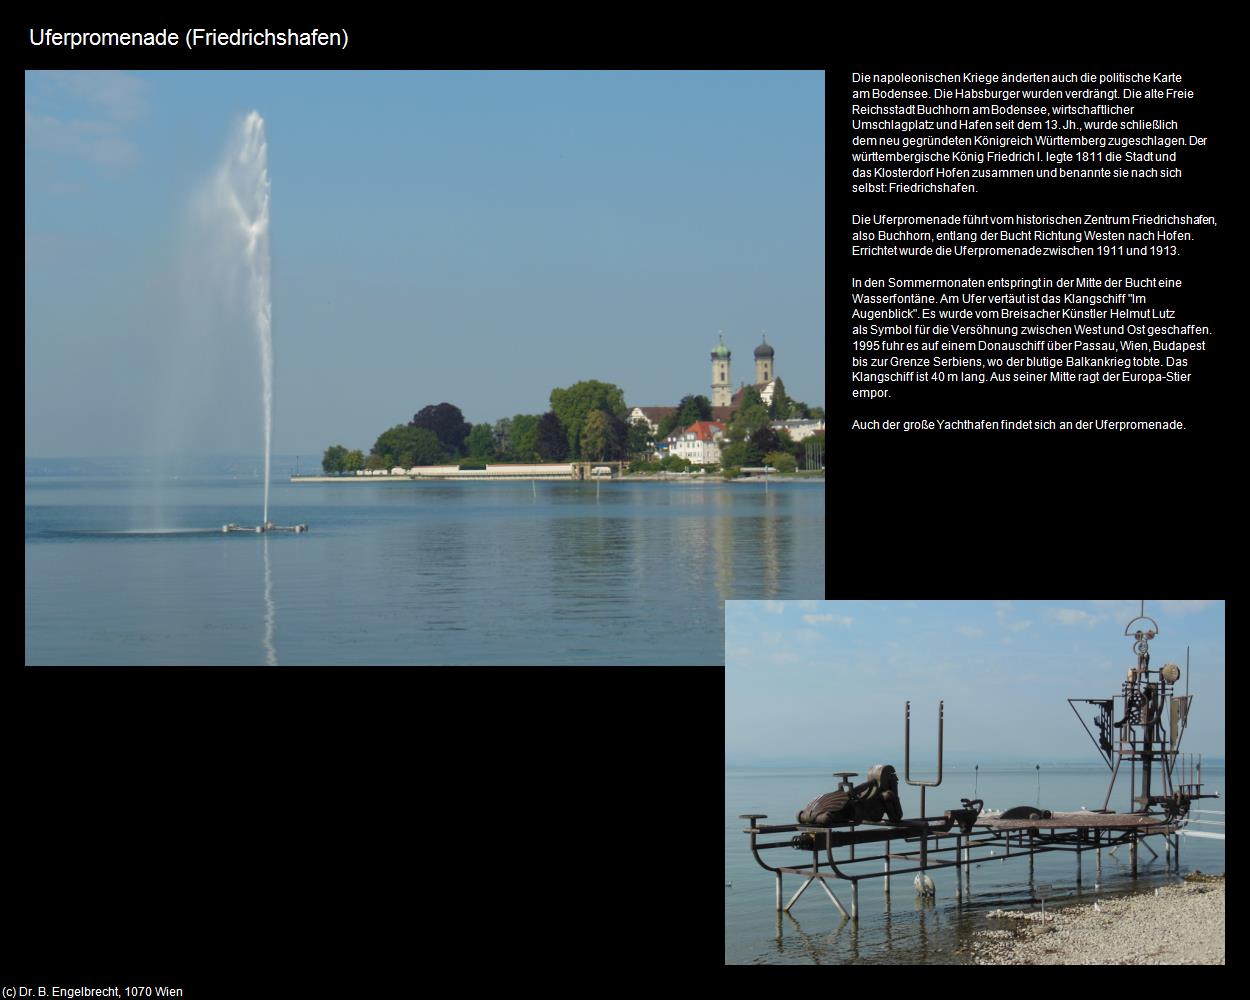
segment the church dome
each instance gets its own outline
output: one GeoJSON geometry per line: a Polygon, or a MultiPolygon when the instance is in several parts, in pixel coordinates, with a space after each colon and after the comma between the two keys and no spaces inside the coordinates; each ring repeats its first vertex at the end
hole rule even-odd
{"type": "Polygon", "coordinates": [[[713,349],[711,353],[712,360],[721,358],[728,359],[730,356],[730,351],[724,344],[722,339],[713,349]]]}
{"type": "Polygon", "coordinates": [[[754,355],[757,358],[770,358],[774,357],[774,349],[765,342],[755,348],[754,355]]]}

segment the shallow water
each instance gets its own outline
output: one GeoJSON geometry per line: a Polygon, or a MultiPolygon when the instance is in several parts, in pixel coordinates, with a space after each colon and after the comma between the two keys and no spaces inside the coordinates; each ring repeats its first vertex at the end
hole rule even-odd
{"type": "Polygon", "coordinates": [[[25,558],[27,664],[720,664],[724,658],[724,599],[821,598],[824,588],[824,489],[821,483],[679,485],[659,482],[584,484],[564,482],[272,484],[269,515],[276,524],[309,523],[307,534],[222,534],[225,523],[256,524],[261,516],[261,483],[254,479],[151,480],[134,477],[31,477],[26,480],[25,558]]]}
{"type": "MultiPolygon", "coordinates": [[[[786,915],[775,910],[775,876],[758,866],[751,854],[742,813],[766,813],[765,824],[793,823],[795,812],[820,793],[836,787],[837,779],[820,769],[728,769],[726,779],[726,962],[732,964],[965,963],[969,956],[956,951],[970,942],[973,931],[987,927],[986,912],[999,908],[1036,908],[1039,888],[1048,886],[1046,907],[1130,891],[1175,880],[1192,870],[1224,872],[1224,841],[1182,836],[1180,870],[1167,868],[1161,837],[1149,841],[1159,855],[1156,861],[1144,847],[1139,850],[1138,876],[1131,875],[1127,848],[1102,852],[1101,865],[1092,851],[1081,854],[1081,882],[1077,883],[1077,857],[1057,851],[1028,858],[985,861],[973,867],[961,901],[957,898],[954,868],[932,873],[937,898],[919,899],[910,874],[892,878],[890,896],[884,893],[884,878],[861,881],[859,891],[860,920],[846,921],[815,882],[786,915]]],[[[961,797],[972,798],[974,786],[989,809],[1035,804],[1039,796],[1034,770],[988,772],[983,767],[980,772],[947,770],[941,787],[927,790],[925,812],[931,816],[958,806],[961,797]]],[[[1053,811],[1101,807],[1110,777],[1105,767],[1045,772],[1041,778],[1040,805],[1053,811]]],[[[1222,797],[1197,803],[1206,809],[1224,811],[1224,768],[1203,768],[1205,791],[1219,791],[1222,797]]],[[[761,852],[768,864],[794,865],[811,856],[787,849],[761,852]]],[[[900,784],[905,816],[919,813],[919,789],[900,784]]],[[[1127,809],[1129,796],[1127,781],[1119,780],[1110,807],[1127,809]]],[[[784,876],[783,906],[803,882],[801,876],[784,876]]],[[[849,911],[850,883],[842,883],[834,892],[849,911]]],[[[1223,825],[1194,825],[1193,829],[1223,833],[1223,825]]],[[[1218,823],[1226,817],[1213,812],[1194,815],[1218,823]]]]}

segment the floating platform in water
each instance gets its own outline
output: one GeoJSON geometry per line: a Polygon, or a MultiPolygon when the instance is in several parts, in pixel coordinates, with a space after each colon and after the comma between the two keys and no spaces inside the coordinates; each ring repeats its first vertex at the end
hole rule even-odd
{"type": "Polygon", "coordinates": [[[259,526],[243,526],[232,523],[223,526],[222,533],[236,532],[253,533],[278,532],[284,531],[295,533],[307,532],[308,524],[300,524],[289,526],[274,525],[271,521],[259,526]]]}

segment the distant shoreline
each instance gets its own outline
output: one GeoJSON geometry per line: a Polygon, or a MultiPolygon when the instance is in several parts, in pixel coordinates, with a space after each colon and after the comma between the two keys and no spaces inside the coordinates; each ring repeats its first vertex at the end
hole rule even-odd
{"type": "Polygon", "coordinates": [[[522,474],[470,472],[466,474],[449,473],[440,475],[308,476],[290,476],[289,481],[294,484],[317,483],[389,483],[466,481],[515,482],[535,481],[578,482],[585,484],[592,482],[616,483],[627,482],[654,481],[685,485],[800,482],[824,483],[824,475],[785,475],[755,476],[726,480],[716,474],[697,476],[657,473],[638,473],[615,477],[605,477],[588,480],[577,480],[567,473],[535,474],[522,474]]]}

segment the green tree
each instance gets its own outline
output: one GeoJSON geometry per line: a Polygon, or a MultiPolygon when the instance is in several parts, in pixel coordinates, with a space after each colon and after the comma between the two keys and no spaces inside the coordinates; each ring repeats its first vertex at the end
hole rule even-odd
{"type": "Polygon", "coordinates": [[[353,472],[363,469],[365,461],[364,453],[359,449],[355,449],[348,452],[344,464],[344,471],[353,472]]]}
{"type": "Polygon", "coordinates": [[[377,470],[391,467],[384,456],[372,452],[365,458],[365,466],[366,470],[377,470]]]}
{"type": "Polygon", "coordinates": [[[465,440],[470,432],[471,426],[463,417],[461,410],[453,404],[444,402],[436,405],[428,405],[415,414],[408,426],[429,430],[435,435],[442,448],[450,455],[460,455],[465,440]]]}
{"type": "Polygon", "coordinates": [[[627,449],[629,456],[644,456],[650,453],[652,449],[652,437],[649,426],[646,422],[641,420],[629,423],[627,434],[627,449]]]}
{"type": "Polygon", "coordinates": [[[792,472],[796,471],[797,465],[795,458],[792,454],[787,451],[775,451],[763,455],[762,464],[776,468],[780,472],[792,472]]]}
{"type": "Polygon", "coordinates": [[[678,402],[678,426],[684,428],[697,421],[711,419],[712,412],[710,399],[702,395],[686,395],[678,402]]]}
{"type": "Polygon", "coordinates": [[[748,436],[763,427],[767,426],[769,419],[768,411],[753,386],[749,386],[746,390],[740,407],[734,415],[732,422],[736,428],[748,436]]]}
{"type": "Polygon", "coordinates": [[[581,435],[581,453],[583,458],[593,460],[607,458],[610,445],[610,429],[609,424],[610,416],[601,410],[593,410],[586,417],[584,421],[581,435]]]}
{"type": "Polygon", "coordinates": [[[678,428],[685,426],[680,423],[680,415],[677,411],[664,415],[659,422],[656,434],[656,440],[663,441],[678,428]]]}
{"type": "Polygon", "coordinates": [[[623,417],[616,414],[604,412],[607,436],[605,458],[616,460],[621,460],[628,457],[628,442],[629,426],[623,417]]]}
{"type": "Polygon", "coordinates": [[[721,452],[721,464],[723,468],[750,466],[758,465],[761,457],[760,453],[747,441],[736,441],[722,447],[721,452]]]}
{"type": "Polygon", "coordinates": [[[448,458],[438,438],[431,432],[422,428],[410,428],[409,440],[410,444],[410,465],[428,465],[444,463],[448,458]]]}
{"type": "Polygon", "coordinates": [[[483,423],[474,425],[466,440],[468,455],[476,458],[493,459],[495,455],[495,440],[492,425],[483,423]]]}
{"type": "Polygon", "coordinates": [[[825,415],[823,407],[811,407],[809,411],[806,415],[813,419],[824,419],[825,415]]]}
{"type": "Polygon", "coordinates": [[[329,475],[338,474],[344,471],[347,454],[347,449],[340,445],[334,445],[327,448],[324,454],[322,464],[323,471],[329,475]]]}
{"type": "Polygon", "coordinates": [[[761,455],[780,450],[782,443],[779,435],[772,427],[765,425],[748,436],[750,443],[761,455]]]}
{"type": "Polygon", "coordinates": [[[541,460],[558,462],[566,460],[569,455],[569,439],[567,430],[554,412],[550,411],[538,418],[535,433],[535,449],[541,460]]]}
{"type": "Polygon", "coordinates": [[[510,460],[512,456],[512,420],[508,418],[501,418],[495,422],[492,432],[494,440],[494,451],[497,458],[502,461],[510,460]]]}
{"type": "Polygon", "coordinates": [[[537,457],[537,447],[536,443],[538,415],[524,414],[517,414],[511,419],[509,452],[514,460],[520,462],[534,462],[537,457]]]}
{"type": "Polygon", "coordinates": [[[781,379],[777,378],[775,382],[774,390],[769,410],[772,419],[779,420],[791,419],[793,406],[792,402],[785,392],[784,385],[781,379]]]}
{"type": "Polygon", "coordinates": [[[580,454],[579,443],[584,421],[592,411],[602,410],[623,418],[627,411],[623,392],[617,385],[586,379],[566,388],[553,388],[550,398],[551,411],[558,417],[568,436],[569,454],[575,456],[580,454]]]}
{"type": "Polygon", "coordinates": [[[412,465],[441,464],[447,458],[437,436],[429,429],[399,424],[382,433],[375,443],[371,453],[382,458],[387,468],[400,464],[406,468],[412,465]]]}

